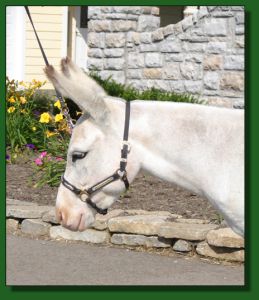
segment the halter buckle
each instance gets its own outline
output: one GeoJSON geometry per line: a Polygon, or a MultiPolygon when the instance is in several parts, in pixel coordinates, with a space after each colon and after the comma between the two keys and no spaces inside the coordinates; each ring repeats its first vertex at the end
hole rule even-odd
{"type": "Polygon", "coordinates": [[[79,196],[81,200],[81,201],[86,202],[89,197],[89,195],[87,191],[85,190],[81,190],[79,196]]]}
{"type": "Polygon", "coordinates": [[[124,140],[123,139],[121,146],[121,150],[122,150],[124,145],[125,145],[129,148],[127,149],[128,153],[129,153],[131,149],[131,146],[129,142],[124,140]]]}
{"type": "Polygon", "coordinates": [[[122,178],[125,176],[126,172],[126,170],[124,171],[122,171],[119,169],[118,168],[117,173],[121,179],[122,178]]]}

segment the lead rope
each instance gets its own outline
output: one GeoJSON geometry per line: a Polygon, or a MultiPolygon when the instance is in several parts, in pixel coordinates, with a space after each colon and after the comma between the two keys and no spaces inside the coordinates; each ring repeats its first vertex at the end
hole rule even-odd
{"type": "MultiPolygon", "coordinates": [[[[73,130],[74,125],[73,121],[69,113],[69,110],[67,105],[64,99],[59,91],[54,87],[56,94],[56,96],[60,102],[61,106],[61,111],[63,115],[64,115],[68,125],[70,134],[72,133],[72,128],[73,130]]],[[[37,33],[32,20],[28,6],[24,6],[29,19],[33,29],[39,46],[44,60],[47,67],[48,65],[49,67],[49,63],[46,55],[43,48],[40,40],[37,33]]]]}

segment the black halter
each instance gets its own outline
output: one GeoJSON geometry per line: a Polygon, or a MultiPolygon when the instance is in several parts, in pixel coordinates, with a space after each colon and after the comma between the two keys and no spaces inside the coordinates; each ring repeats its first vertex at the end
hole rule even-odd
{"type": "Polygon", "coordinates": [[[126,169],[127,161],[127,157],[129,150],[128,136],[129,132],[130,112],[130,102],[128,101],[126,102],[125,119],[124,130],[122,147],[121,152],[120,167],[115,172],[115,173],[87,189],[79,189],[72,184],[64,178],[64,175],[62,176],[61,181],[64,186],[78,196],[79,196],[82,201],[88,204],[99,213],[104,215],[107,214],[107,209],[102,209],[97,206],[91,199],[91,195],[96,192],[97,192],[107,185],[119,179],[123,181],[127,190],[129,187],[129,183],[127,177],[126,169]]]}

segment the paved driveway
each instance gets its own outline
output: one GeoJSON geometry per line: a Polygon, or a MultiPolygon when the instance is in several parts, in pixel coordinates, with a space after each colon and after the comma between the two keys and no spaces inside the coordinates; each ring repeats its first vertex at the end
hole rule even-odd
{"type": "Polygon", "coordinates": [[[125,249],[113,248],[77,243],[79,244],[54,241],[34,240],[19,236],[7,235],[7,267],[6,271],[7,285],[244,285],[244,270],[243,266],[231,266],[215,265],[204,262],[196,258],[169,257],[139,252],[130,251],[125,249]]]}

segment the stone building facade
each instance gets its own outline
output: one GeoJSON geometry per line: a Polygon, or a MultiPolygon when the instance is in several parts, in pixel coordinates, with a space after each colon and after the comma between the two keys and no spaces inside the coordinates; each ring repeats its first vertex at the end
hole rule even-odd
{"type": "Polygon", "coordinates": [[[193,94],[213,105],[217,105],[229,107],[244,107],[244,8],[240,6],[202,6],[193,14],[186,17],[181,21],[175,24],[171,24],[165,27],[160,27],[159,7],[127,6],[107,7],[89,7],[88,14],[89,21],[88,26],[88,70],[97,70],[102,78],[106,78],[112,75],[113,79],[120,83],[131,85],[141,90],[153,87],[168,91],[193,94]]]}

